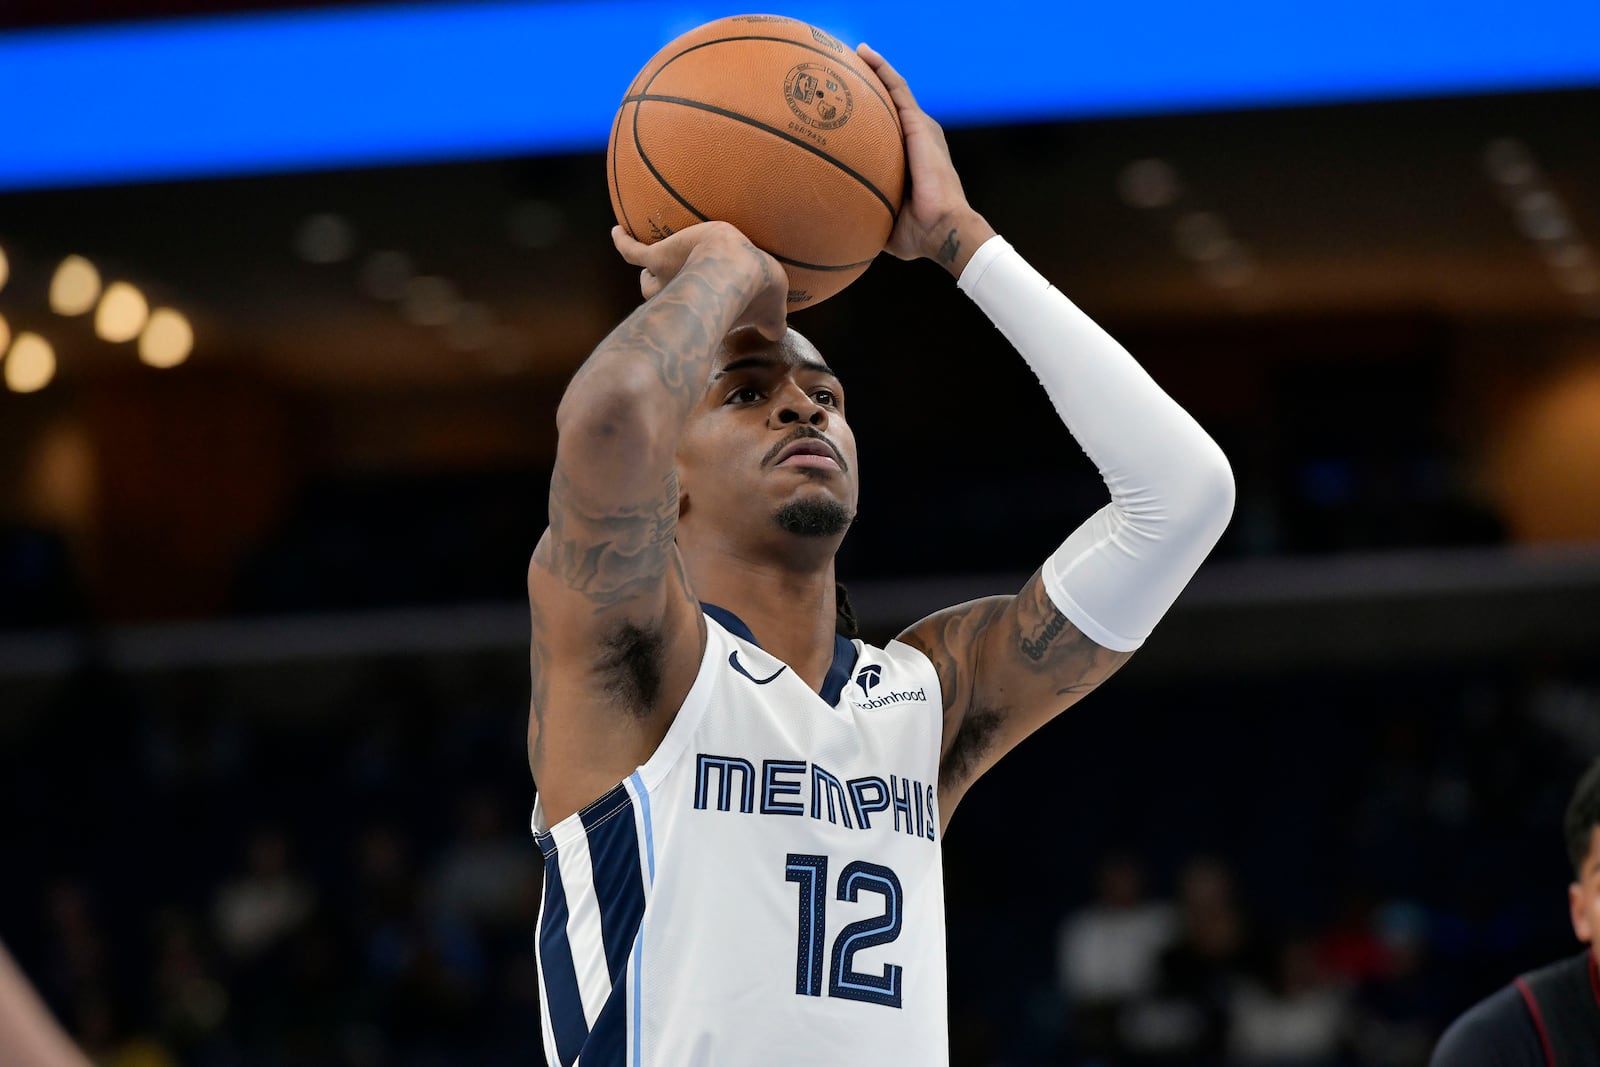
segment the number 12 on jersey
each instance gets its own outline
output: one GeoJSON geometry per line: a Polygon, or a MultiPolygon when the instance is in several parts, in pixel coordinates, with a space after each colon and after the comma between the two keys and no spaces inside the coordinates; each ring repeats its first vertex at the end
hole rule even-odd
{"type": "MultiPolygon", "coordinates": [[[[902,1004],[902,966],[887,963],[881,975],[863,974],[852,968],[855,952],[894,941],[902,930],[903,896],[900,881],[890,868],[864,861],[853,861],[840,874],[837,886],[837,900],[856,902],[862,892],[876,893],[884,899],[884,913],[846,925],[834,939],[828,971],[828,996],[901,1008],[902,1004]]],[[[827,856],[790,853],[786,858],[785,881],[799,883],[799,914],[797,947],[796,994],[821,997],[829,864],[827,856]]]]}

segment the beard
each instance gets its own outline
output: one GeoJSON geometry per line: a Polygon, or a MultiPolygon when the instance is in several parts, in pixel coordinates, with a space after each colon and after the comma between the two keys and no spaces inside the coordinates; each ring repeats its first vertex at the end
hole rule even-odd
{"type": "Polygon", "coordinates": [[[848,510],[839,502],[830,498],[808,498],[788,502],[778,509],[774,516],[776,522],[785,532],[804,537],[828,537],[840,534],[848,529],[853,520],[848,510]]]}

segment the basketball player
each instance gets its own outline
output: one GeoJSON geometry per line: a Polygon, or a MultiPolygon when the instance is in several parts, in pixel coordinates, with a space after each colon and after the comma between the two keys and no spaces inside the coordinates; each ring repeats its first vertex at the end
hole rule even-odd
{"type": "MultiPolygon", "coordinates": [[[[538,788],[533,825],[547,865],[538,944],[546,1054],[553,1065],[945,1064],[948,1060],[940,840],[961,797],[1010,748],[1107,679],[1143,641],[1220,536],[1233,507],[1232,473],[1219,449],[1122,348],[1027,265],[967,203],[939,126],[919,109],[902,76],[864,44],[859,51],[887,85],[903,123],[912,188],[886,250],[940,263],[1018,349],[1107,483],[1112,501],[1082,525],[1019,591],[941,610],[881,648],[858,641],[834,579],[834,556],[857,510],[859,462],[843,383],[808,340],[786,326],[784,269],[727,223],[700,223],[647,247],[615,229],[616,247],[641,273],[645,302],[606,338],[572,379],[556,414],[559,439],[545,531],[527,572],[532,621],[530,763],[538,788]]],[[[911,346],[879,357],[904,361],[907,392],[951,386],[918,370],[911,346]]],[[[903,461],[938,465],[941,450],[969,447],[956,425],[903,461]]],[[[993,900],[1004,908],[1014,874],[996,857],[993,900]]]]}
{"type": "Polygon", "coordinates": [[[1470,1009],[1447,1030],[1431,1058],[1434,1067],[1600,1067],[1600,933],[1600,763],[1597,759],[1579,781],[1566,811],[1564,830],[1575,879],[1568,890],[1571,921],[1578,940],[1589,946],[1582,953],[1522,976],[1470,1009]]]}

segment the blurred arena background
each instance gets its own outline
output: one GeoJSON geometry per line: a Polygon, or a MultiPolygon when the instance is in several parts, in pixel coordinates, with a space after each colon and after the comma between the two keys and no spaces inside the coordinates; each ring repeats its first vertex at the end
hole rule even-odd
{"type": "MultiPolygon", "coordinates": [[[[531,1064],[540,1060],[533,941],[540,877],[528,820],[524,566],[544,520],[555,404],[571,371],[636,300],[635,273],[614,259],[601,159],[606,121],[634,68],[679,30],[735,10],[639,2],[381,7],[267,0],[9,0],[0,14],[0,526],[0,936],[97,1062],[118,1066],[531,1064]]],[[[1106,14],[1012,4],[784,8],[888,54],[942,119],[973,203],[1062,289],[1114,331],[1226,448],[1238,474],[1240,506],[1218,553],[1123,675],[1016,753],[965,800],[945,849],[955,1064],[1418,1065],[1449,1018],[1520,971],[1572,951],[1559,814],[1580,768],[1600,752],[1600,18],[1588,3],[1355,4],[1313,16],[1244,2],[1201,13],[1149,0],[1106,14]],[[1005,80],[1044,53],[1060,64],[1005,80]]],[[[845,376],[865,468],[864,511],[840,561],[869,635],[881,641],[931,608],[1016,586],[1104,493],[1091,465],[1055,433],[1045,398],[987,323],[930,266],[883,261],[846,293],[795,318],[845,376]]]]}

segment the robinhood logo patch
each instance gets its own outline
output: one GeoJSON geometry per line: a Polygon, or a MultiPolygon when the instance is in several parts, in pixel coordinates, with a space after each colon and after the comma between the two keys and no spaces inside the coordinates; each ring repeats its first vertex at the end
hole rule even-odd
{"type": "Polygon", "coordinates": [[[860,707],[870,709],[903,702],[927,702],[925,687],[915,690],[885,691],[874,696],[873,691],[880,685],[882,669],[880,665],[870,664],[861,668],[856,677],[855,682],[863,695],[859,698],[853,698],[853,703],[860,707]]]}

